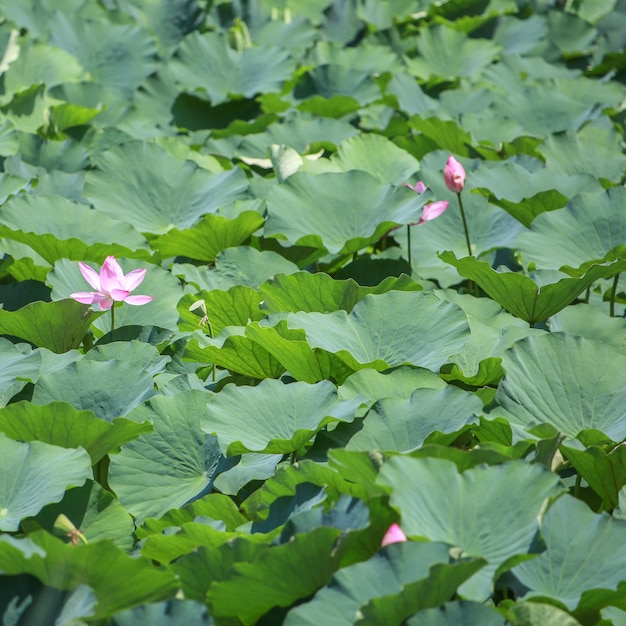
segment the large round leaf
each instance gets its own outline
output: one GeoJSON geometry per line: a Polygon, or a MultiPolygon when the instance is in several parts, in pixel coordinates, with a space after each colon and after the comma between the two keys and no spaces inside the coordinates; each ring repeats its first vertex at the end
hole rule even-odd
{"type": "Polygon", "coordinates": [[[615,187],[600,193],[583,193],[576,196],[561,210],[546,213],[537,217],[530,229],[519,237],[518,246],[523,256],[525,264],[533,263],[542,269],[559,269],[566,264],[576,268],[587,262],[603,259],[608,252],[619,246],[619,254],[626,257],[626,212],[624,208],[626,201],[626,187],[615,187]]]}
{"type": "Polygon", "coordinates": [[[106,213],[94,210],[83,204],[75,202],[59,196],[44,196],[20,195],[11,200],[0,208],[0,235],[26,244],[51,264],[61,258],[85,261],[101,261],[108,255],[150,258],[151,254],[146,240],[128,224],[111,218],[106,213]]]}
{"type": "Polygon", "coordinates": [[[284,622],[285,626],[316,626],[322,623],[326,626],[342,626],[353,623],[361,606],[371,599],[400,592],[405,584],[427,577],[431,566],[437,563],[448,563],[449,558],[447,547],[441,543],[426,543],[407,542],[389,545],[365,562],[357,563],[341,569],[335,574],[329,584],[316,593],[313,599],[291,610],[284,622]]]}
{"type": "Polygon", "coordinates": [[[52,35],[52,42],[76,56],[83,67],[89,72],[92,79],[121,92],[127,97],[131,96],[141,81],[156,69],[155,59],[156,47],[154,40],[146,31],[132,24],[116,24],[109,22],[86,20],[69,11],[65,14],[57,11],[51,21],[53,26],[52,35]]]}
{"type": "Polygon", "coordinates": [[[17,532],[21,519],[36,514],[44,505],[61,500],[67,487],[82,485],[91,475],[91,461],[89,455],[81,448],[68,450],[37,441],[27,443],[15,442],[0,432],[0,474],[6,478],[0,482],[0,531],[17,532]]]}
{"type": "Polygon", "coordinates": [[[38,379],[42,364],[42,356],[39,350],[33,351],[28,344],[14,344],[4,338],[0,338],[0,407],[4,407],[14,395],[18,393],[28,382],[34,382],[38,379]]]}
{"type": "Polygon", "coordinates": [[[436,431],[443,433],[453,433],[476,421],[476,415],[482,410],[482,403],[477,396],[452,386],[447,386],[443,390],[429,389],[419,389],[413,392],[409,399],[395,398],[382,399],[374,405],[363,421],[361,430],[352,437],[346,446],[347,450],[369,450],[376,449],[385,451],[409,452],[420,447],[429,435],[436,431]]]}
{"type": "Polygon", "coordinates": [[[167,357],[160,357],[156,348],[141,342],[132,342],[128,344],[120,343],[108,344],[90,352],[80,360],[70,363],[61,369],[43,374],[35,386],[32,399],[33,403],[43,405],[56,401],[64,401],[79,409],[87,409],[93,411],[99,418],[111,421],[115,418],[125,415],[133,408],[146,400],[154,394],[153,375],[163,370],[167,357]]]}
{"type": "Polygon", "coordinates": [[[193,390],[170,396],[157,396],[147,404],[136,408],[129,417],[139,422],[152,421],[154,432],[144,435],[122,447],[122,451],[111,459],[109,470],[109,483],[123,505],[134,515],[139,524],[148,517],[159,517],[171,509],[183,506],[187,502],[205,492],[210,486],[221,455],[215,437],[203,433],[200,426],[206,416],[207,392],[193,390]]]}
{"type": "Polygon", "coordinates": [[[626,390],[623,379],[623,373],[626,368],[626,354],[608,345],[561,333],[553,333],[540,336],[530,337],[519,342],[503,353],[502,362],[507,374],[497,390],[496,400],[505,411],[509,420],[528,429],[541,424],[550,424],[569,437],[575,437],[584,429],[597,429],[616,441],[622,441],[626,436],[626,390]]]}
{"type": "Polygon", "coordinates": [[[205,214],[216,213],[218,209],[243,198],[247,188],[246,176],[237,168],[213,175],[190,161],[177,159],[155,144],[136,141],[124,144],[99,155],[96,160],[97,169],[88,173],[85,186],[84,194],[95,206],[108,214],[112,218],[131,224],[139,231],[161,234],[174,227],[180,229],[189,228],[205,214]]]}
{"type": "Polygon", "coordinates": [[[172,597],[176,592],[178,585],[174,573],[156,568],[147,558],[128,555],[108,540],[74,546],[68,545],[43,530],[29,533],[28,537],[19,540],[6,535],[0,535],[0,569],[7,575],[28,574],[37,578],[49,587],[65,590],[87,585],[93,589],[98,600],[94,619],[102,619],[116,612],[144,602],[156,601],[172,597]]]}
{"type": "Polygon", "coordinates": [[[488,564],[459,589],[460,594],[468,599],[483,601],[492,593],[492,578],[498,567],[513,555],[526,553],[537,530],[537,517],[547,498],[557,495],[562,489],[558,487],[559,477],[538,465],[515,461],[495,466],[479,466],[460,473],[454,463],[445,459],[427,458],[417,459],[397,456],[390,459],[381,470],[378,481],[391,490],[391,504],[401,512],[402,527],[406,534],[424,537],[431,541],[441,541],[460,548],[465,556],[486,558],[488,564]]]}
{"type": "Polygon", "coordinates": [[[626,526],[622,521],[613,519],[605,513],[598,515],[594,513],[582,502],[566,495],[561,498],[548,510],[541,523],[541,533],[547,549],[536,558],[521,564],[513,569],[513,573],[529,590],[524,597],[542,596],[552,598],[564,604],[570,611],[576,608],[584,592],[594,589],[615,589],[624,578],[623,572],[626,567],[626,526]],[[593,555],[594,566],[589,565],[590,555],[593,555]]]}
{"type": "Polygon", "coordinates": [[[465,601],[457,601],[444,604],[437,608],[432,608],[419,612],[406,622],[406,626],[505,626],[506,622],[503,616],[494,608],[477,603],[465,601]]]}
{"type": "Polygon", "coordinates": [[[264,229],[265,234],[284,236],[290,243],[324,248],[333,253],[351,253],[380,238],[394,225],[418,222],[421,210],[427,199],[404,187],[398,187],[380,182],[367,173],[354,170],[343,173],[328,173],[315,176],[300,172],[293,174],[284,183],[271,188],[267,198],[269,216],[264,229]]]}
{"type": "Polygon", "coordinates": [[[257,387],[239,387],[228,384],[220,393],[213,396],[208,406],[208,411],[202,422],[202,429],[206,432],[216,434],[224,454],[230,456],[245,452],[288,453],[297,450],[311,439],[313,435],[327,423],[337,421],[352,421],[361,398],[343,401],[337,399],[337,388],[327,380],[313,385],[302,382],[286,384],[274,379],[265,379],[257,387]]]}
{"type": "Polygon", "coordinates": [[[369,295],[357,303],[349,315],[344,311],[336,311],[329,314],[314,313],[293,313],[288,316],[289,328],[301,328],[305,330],[308,344],[315,348],[320,348],[336,354],[351,367],[358,369],[367,364],[374,364],[379,370],[408,363],[436,371],[464,346],[470,337],[466,315],[457,305],[442,301],[424,292],[404,292],[392,291],[379,295],[369,295]]]}
{"type": "Polygon", "coordinates": [[[115,418],[110,423],[97,417],[92,411],[79,410],[64,402],[52,402],[42,406],[29,402],[22,401],[8,405],[0,410],[0,431],[15,440],[24,441],[39,441],[66,448],[77,448],[82,446],[89,454],[94,464],[124,443],[152,430],[152,425],[135,423],[123,418],[115,418]]]}
{"type": "Polygon", "coordinates": [[[177,59],[171,64],[177,80],[185,89],[201,94],[205,93],[214,105],[228,100],[232,94],[238,94],[250,98],[261,92],[267,93],[280,91],[284,82],[291,77],[296,65],[287,50],[266,46],[248,47],[238,52],[229,45],[228,38],[222,34],[207,32],[194,32],[186,37],[179,47],[177,59]]]}

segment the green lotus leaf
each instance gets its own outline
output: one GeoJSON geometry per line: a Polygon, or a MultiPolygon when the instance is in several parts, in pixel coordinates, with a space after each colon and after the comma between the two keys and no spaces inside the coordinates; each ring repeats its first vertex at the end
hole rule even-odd
{"type": "Polygon", "coordinates": [[[351,311],[357,301],[369,294],[379,294],[394,290],[405,291],[419,291],[423,288],[405,275],[398,277],[388,277],[375,287],[360,286],[354,279],[340,280],[322,272],[312,273],[303,271],[287,275],[278,275],[269,279],[258,288],[264,297],[262,308],[270,312],[298,311],[323,313],[339,310],[351,311]]]}
{"type": "Polygon", "coordinates": [[[27,305],[16,311],[8,311],[0,309],[0,334],[12,335],[28,341],[39,347],[46,348],[57,353],[62,353],[78,347],[81,343],[85,334],[94,320],[101,316],[102,312],[96,312],[88,306],[69,299],[55,302],[35,302],[27,305]]]}
{"type": "Polygon", "coordinates": [[[142,348],[135,354],[135,358],[128,358],[128,354],[132,351],[132,344],[124,349],[125,344],[110,344],[101,348],[108,348],[101,354],[97,349],[92,357],[90,353],[78,361],[72,362],[53,372],[45,372],[36,384],[33,393],[32,403],[40,405],[45,405],[55,401],[67,402],[75,408],[93,411],[98,418],[111,422],[115,418],[124,416],[133,408],[151,397],[154,393],[153,374],[165,368],[164,361],[154,347],[137,342],[142,348]],[[156,361],[152,364],[143,362],[147,353],[156,361]],[[99,360],[100,353],[104,360],[99,360]]]}
{"type": "Polygon", "coordinates": [[[59,10],[49,22],[52,29],[51,43],[73,54],[88,72],[92,80],[122,93],[127,97],[131,97],[140,83],[156,69],[156,46],[152,37],[144,30],[133,24],[115,24],[110,22],[86,20],[76,13],[69,11],[63,15],[59,10]]]}
{"type": "Polygon", "coordinates": [[[134,626],[138,624],[149,624],[153,626],[214,626],[214,621],[208,614],[206,606],[202,603],[186,599],[175,599],[164,602],[149,604],[143,604],[132,609],[114,615],[112,622],[113,626],[134,626]]]}
{"type": "Polygon", "coordinates": [[[220,208],[243,198],[247,188],[245,175],[237,168],[217,174],[212,174],[202,169],[192,162],[177,159],[155,144],[137,141],[117,146],[95,158],[97,168],[87,174],[84,194],[96,208],[108,214],[110,218],[131,224],[137,231],[162,234],[173,228],[184,229],[192,227],[203,215],[216,212],[220,208]],[[145,168],[144,163],[151,163],[151,168],[145,168]]]}
{"type": "MultiPolygon", "coordinates": [[[[540,602],[529,601],[527,602],[517,602],[511,606],[506,615],[507,619],[507,624],[514,626],[581,626],[581,623],[565,611],[553,605],[540,603],[540,602]]],[[[617,626],[618,622],[614,622],[614,626],[617,626]]]]}
{"type": "MultiPolygon", "coordinates": [[[[484,626],[505,626],[506,622],[503,616],[495,609],[478,603],[460,600],[446,603],[437,608],[432,608],[420,611],[406,621],[407,626],[473,626],[477,624],[484,626]]],[[[562,626],[574,626],[565,622],[562,626]]],[[[539,623],[532,626],[539,626],[539,623]]]]}
{"type": "Polygon", "coordinates": [[[354,371],[336,356],[323,350],[312,349],[306,340],[304,330],[288,330],[286,321],[282,320],[274,327],[261,326],[257,324],[248,324],[245,330],[245,335],[268,352],[292,376],[297,380],[309,383],[315,383],[326,379],[341,382],[354,371]]]}
{"type": "Polygon", "coordinates": [[[213,396],[208,405],[208,411],[202,421],[202,429],[208,433],[216,433],[223,454],[230,456],[247,452],[264,452],[270,454],[291,453],[303,446],[327,423],[338,421],[352,421],[360,400],[344,401],[338,400],[336,387],[326,380],[313,385],[301,382],[286,384],[276,380],[265,379],[258,386],[241,388],[234,385],[227,385],[220,393],[213,396]]]}
{"type": "Polygon", "coordinates": [[[44,83],[49,87],[69,82],[78,82],[83,76],[85,71],[73,55],[59,48],[29,41],[29,45],[19,45],[19,56],[10,65],[5,75],[5,93],[10,94],[21,91],[36,83],[44,83]]]}
{"type": "Polygon", "coordinates": [[[29,133],[34,133],[46,123],[48,99],[45,94],[46,90],[44,84],[34,84],[28,88],[14,94],[10,102],[0,108],[0,110],[16,129],[29,133]]]}
{"type": "Polygon", "coordinates": [[[36,514],[44,505],[61,500],[67,487],[82,485],[91,475],[91,461],[84,449],[80,448],[68,450],[37,441],[26,443],[16,442],[0,432],[0,460],[2,475],[11,477],[11,481],[4,481],[0,495],[0,530],[7,532],[17,531],[23,518],[36,514]]]}
{"type": "Polygon", "coordinates": [[[420,210],[426,202],[425,198],[408,189],[381,183],[365,172],[351,171],[343,173],[331,173],[314,176],[300,172],[293,174],[281,185],[271,187],[267,198],[268,216],[264,231],[266,236],[277,235],[286,238],[290,243],[315,247],[325,247],[329,252],[346,254],[354,252],[379,239],[393,226],[419,221],[420,210]]]}
{"type": "MultiPolygon", "coordinates": [[[[277,465],[283,458],[282,454],[273,455],[262,453],[248,453],[242,455],[239,461],[234,467],[222,472],[215,478],[214,485],[217,490],[222,494],[228,494],[236,496],[243,487],[252,481],[265,480],[274,475],[277,465]]],[[[246,522],[246,519],[241,519],[238,526],[246,522]]]]}
{"type": "Polygon", "coordinates": [[[455,433],[476,420],[476,415],[482,411],[482,403],[477,396],[452,386],[447,386],[443,390],[429,389],[419,389],[413,392],[409,399],[395,398],[386,398],[378,401],[364,418],[361,429],[350,439],[346,446],[346,450],[372,450],[409,452],[420,447],[433,432],[455,433]]]}
{"type": "Polygon", "coordinates": [[[492,42],[482,39],[472,39],[463,33],[443,25],[437,25],[432,27],[421,30],[417,38],[418,57],[410,59],[408,63],[408,71],[422,80],[427,80],[432,77],[439,77],[445,79],[452,79],[459,76],[472,77],[493,62],[499,52],[499,46],[492,42]]]}
{"type": "Polygon", "coordinates": [[[345,140],[338,148],[337,154],[329,161],[341,171],[348,171],[355,170],[364,171],[376,178],[382,183],[400,185],[407,182],[411,182],[413,177],[420,168],[419,162],[407,152],[399,148],[392,142],[382,136],[373,134],[362,134],[345,140]]]}
{"type": "MultiPolygon", "coordinates": [[[[202,20],[202,15],[197,0],[160,0],[156,2],[143,2],[133,3],[127,8],[130,15],[141,16],[141,22],[157,35],[160,46],[168,52],[187,34],[199,26],[202,20]]],[[[148,619],[146,623],[153,623],[148,619]]]]}
{"type": "Polygon", "coordinates": [[[620,444],[609,453],[599,446],[590,446],[582,450],[563,445],[561,451],[578,473],[602,499],[604,507],[608,512],[619,506],[619,494],[621,489],[626,483],[626,448],[620,444]]]}
{"type": "Polygon", "coordinates": [[[160,600],[171,597],[177,592],[177,582],[171,571],[156,569],[148,559],[128,555],[108,540],[88,544],[68,545],[44,531],[37,531],[20,540],[4,535],[0,537],[0,568],[7,575],[28,574],[34,576],[48,586],[57,589],[68,590],[75,589],[81,585],[87,585],[93,589],[98,599],[94,619],[102,619],[114,613],[141,603],[160,600]]]}
{"type": "Polygon", "coordinates": [[[169,257],[182,256],[201,261],[214,262],[218,254],[227,248],[238,246],[244,243],[257,230],[263,225],[264,221],[262,215],[255,211],[244,211],[233,219],[211,214],[204,216],[193,228],[185,230],[172,229],[167,233],[151,241],[151,246],[160,252],[163,257],[169,257]]]}
{"type": "Polygon", "coordinates": [[[202,33],[196,31],[185,37],[178,49],[177,59],[172,62],[171,67],[177,80],[185,90],[205,95],[214,105],[227,101],[232,94],[250,98],[259,93],[279,92],[286,80],[290,79],[295,69],[295,63],[288,51],[272,46],[256,46],[246,48],[239,52],[230,47],[227,39],[223,34],[207,32],[202,33]],[[206,67],[211,67],[211,72],[206,72],[206,67]]]}
{"type": "Polygon", "coordinates": [[[303,102],[298,108],[304,111],[330,117],[339,117],[373,101],[380,97],[380,89],[368,71],[335,64],[323,63],[305,73],[300,77],[295,87],[293,94],[294,100],[303,102]],[[326,101],[336,106],[339,101],[341,107],[335,116],[323,106],[326,101]]]}
{"type": "Polygon", "coordinates": [[[139,422],[150,421],[154,430],[123,446],[120,453],[111,458],[109,469],[109,483],[123,505],[135,516],[138,524],[149,517],[159,517],[169,510],[179,507],[208,490],[211,486],[214,474],[221,456],[215,438],[204,434],[200,429],[201,422],[206,413],[207,393],[193,390],[170,396],[157,396],[144,405],[135,408],[128,418],[139,422]]]}
{"type": "Polygon", "coordinates": [[[546,167],[532,172],[513,162],[507,162],[489,169],[479,168],[472,173],[472,186],[488,199],[493,204],[503,208],[510,214],[527,227],[531,227],[532,223],[540,214],[549,213],[564,207],[568,199],[580,192],[598,192],[602,190],[600,183],[589,174],[557,175],[546,167]]]}
{"type": "Polygon", "coordinates": [[[196,330],[202,325],[211,336],[217,336],[228,326],[246,326],[249,322],[263,319],[264,314],[259,307],[262,300],[261,294],[253,288],[242,285],[231,287],[227,292],[216,289],[209,291],[202,290],[198,293],[193,295],[189,294],[183,297],[178,306],[181,319],[178,326],[182,330],[196,330]],[[195,304],[200,302],[205,304],[195,304]]]}
{"type": "Polygon", "coordinates": [[[443,301],[423,292],[392,292],[379,295],[369,295],[355,305],[350,315],[343,311],[336,311],[330,314],[312,313],[293,313],[288,316],[289,328],[301,328],[305,330],[308,343],[314,348],[320,348],[336,354],[354,369],[361,369],[364,365],[375,364],[376,369],[384,369],[408,363],[436,371],[470,339],[466,316],[457,305],[443,301]]]}
{"type": "MultiPolygon", "coordinates": [[[[531,85],[516,93],[511,93],[506,96],[495,101],[492,109],[495,116],[512,119],[521,126],[521,134],[527,134],[537,137],[544,137],[551,134],[573,129],[577,130],[586,122],[598,116],[597,107],[579,97],[579,93],[571,93],[571,89],[565,90],[555,89],[554,85],[531,85]]],[[[604,100],[597,91],[599,97],[593,96],[594,100],[604,100]]],[[[588,93],[595,93],[592,89],[588,93]]]]}
{"type": "Polygon", "coordinates": [[[599,183],[590,175],[571,175],[563,174],[557,175],[546,167],[530,170],[512,161],[508,161],[485,167],[480,167],[471,172],[471,188],[478,190],[485,190],[496,199],[505,199],[514,202],[519,202],[525,198],[530,198],[541,192],[556,190],[566,197],[572,197],[578,193],[600,189],[599,183]]]}
{"type": "Polygon", "coordinates": [[[37,382],[42,366],[42,356],[39,350],[32,350],[28,344],[14,344],[4,338],[0,338],[0,407],[6,406],[12,397],[24,388],[30,382],[37,382]]]}
{"type": "Polygon", "coordinates": [[[143,538],[153,535],[161,535],[166,528],[174,526],[182,526],[200,517],[205,521],[221,521],[226,531],[231,532],[248,521],[236,505],[233,499],[222,493],[211,493],[189,503],[182,508],[170,510],[158,519],[154,518],[147,519],[142,526],[137,528],[137,537],[143,538]]]}
{"type": "Polygon", "coordinates": [[[519,237],[518,246],[525,264],[532,262],[541,269],[559,269],[566,265],[577,267],[590,261],[603,260],[609,252],[614,251],[613,259],[619,256],[626,257],[626,219],[623,208],[626,198],[626,188],[616,187],[600,193],[582,193],[574,197],[563,209],[543,215],[533,222],[530,229],[519,237]],[[554,232],[560,233],[558,239],[553,237],[554,232]]]}
{"type": "Polygon", "coordinates": [[[357,135],[358,130],[346,121],[320,117],[305,113],[294,114],[287,114],[283,120],[271,125],[265,132],[249,135],[239,139],[236,145],[231,148],[232,153],[228,156],[240,156],[266,158],[268,149],[273,145],[288,145],[299,153],[302,153],[313,144],[330,144],[336,146],[349,137],[357,135]]]}
{"type": "Polygon", "coordinates": [[[613,519],[605,513],[598,515],[592,512],[585,503],[565,495],[552,505],[541,521],[541,534],[547,550],[536,558],[516,566],[511,572],[529,589],[522,598],[538,596],[551,598],[563,604],[571,611],[575,609],[584,593],[592,589],[615,590],[623,578],[623,571],[626,561],[626,553],[623,548],[626,529],[622,521],[613,519]],[[600,567],[588,567],[589,554],[593,555],[600,567]]]}
{"type": "Polygon", "coordinates": [[[358,283],[350,279],[344,281],[336,280],[324,273],[297,272],[289,275],[279,274],[263,283],[259,288],[264,297],[263,308],[271,312],[285,311],[294,312],[300,311],[324,313],[341,309],[350,312],[359,299],[359,293],[360,289],[358,283]]]}
{"type": "Polygon", "coordinates": [[[434,564],[427,578],[404,585],[402,591],[392,595],[370,600],[361,610],[361,617],[354,623],[362,626],[384,626],[390,620],[394,623],[402,623],[421,609],[433,607],[453,597],[457,588],[485,565],[485,561],[481,559],[473,559],[451,564],[434,564]]]}
{"type": "Polygon", "coordinates": [[[199,289],[210,291],[214,289],[227,290],[236,285],[243,285],[255,288],[276,274],[289,274],[298,271],[298,266],[275,252],[269,251],[259,251],[246,245],[233,248],[228,248],[218,254],[215,270],[186,264],[174,265],[171,273],[184,277],[185,281],[193,284],[199,289]]]}
{"type": "Polygon", "coordinates": [[[618,317],[607,317],[606,306],[602,308],[596,305],[580,303],[573,306],[567,307],[549,319],[549,324],[551,332],[563,332],[584,337],[591,340],[601,342],[620,349],[623,345],[623,340],[626,335],[626,319],[618,317]]]}
{"type": "MultiPolygon", "coordinates": [[[[253,561],[268,549],[266,536],[259,533],[254,535],[238,536],[217,531],[209,526],[197,524],[187,524],[176,535],[157,538],[168,541],[179,539],[192,525],[196,531],[195,535],[189,533],[187,544],[180,557],[170,566],[178,576],[186,598],[197,600],[205,604],[207,591],[213,582],[223,580],[229,573],[236,563],[253,561]]],[[[146,544],[156,538],[147,539],[146,544]]]]}
{"type": "Polygon", "coordinates": [[[266,612],[274,606],[289,606],[298,599],[305,598],[327,583],[330,578],[339,565],[342,551],[335,546],[342,531],[328,527],[320,527],[309,533],[297,535],[291,542],[265,550],[253,563],[240,562],[234,565],[226,579],[212,584],[207,594],[207,601],[214,615],[219,617],[236,616],[239,621],[246,626],[252,626],[266,612]],[[242,593],[246,598],[245,606],[241,604],[242,593]],[[302,563],[307,563],[307,568],[302,568],[302,563]]]}
{"type": "Polygon", "coordinates": [[[617,182],[621,179],[626,163],[626,157],[621,151],[619,134],[612,128],[603,128],[595,126],[586,126],[577,132],[567,131],[562,135],[550,135],[537,150],[546,158],[546,166],[550,171],[561,175],[590,174],[597,178],[617,182]]]}
{"type": "Polygon", "coordinates": [[[626,355],[612,347],[582,338],[559,333],[551,333],[537,337],[530,337],[517,343],[503,354],[502,361],[506,374],[496,393],[496,402],[506,411],[508,419],[529,429],[540,424],[550,424],[569,437],[575,438],[582,430],[591,429],[599,430],[615,441],[622,441],[626,436],[626,392],[619,375],[626,363],[626,355]]]}
{"type": "Polygon", "coordinates": [[[105,213],[90,209],[85,205],[57,196],[50,197],[27,195],[20,195],[11,200],[0,208],[0,236],[15,240],[30,246],[34,251],[52,265],[59,259],[64,258],[83,261],[101,261],[108,255],[149,259],[151,254],[146,240],[129,225],[110,218],[105,213]]]}
{"type": "MultiPolygon", "coordinates": [[[[279,497],[294,495],[298,484],[307,483],[325,487],[328,503],[337,500],[341,494],[346,494],[367,500],[368,493],[372,493],[374,497],[384,495],[384,489],[371,483],[377,472],[372,472],[376,462],[370,458],[364,464],[362,456],[368,456],[360,452],[346,452],[350,457],[350,461],[340,458],[333,464],[333,468],[305,459],[293,465],[284,465],[278,468],[274,475],[269,479],[243,503],[242,508],[245,514],[251,519],[263,519],[267,514],[272,503],[279,497]]],[[[328,453],[331,458],[337,450],[328,453]]]]}
{"type": "Polygon", "coordinates": [[[61,447],[68,448],[83,447],[89,454],[94,464],[111,452],[115,451],[123,444],[153,430],[149,423],[136,423],[123,418],[115,418],[109,423],[99,418],[91,411],[77,409],[63,402],[54,402],[41,406],[26,402],[18,402],[7,406],[0,410],[0,431],[15,440],[28,442],[39,441],[61,447]]]}
{"type": "Polygon", "coordinates": [[[79,530],[88,542],[93,542],[109,540],[125,551],[130,551],[134,544],[134,524],[131,516],[113,495],[104,489],[96,482],[89,480],[81,487],[77,487],[67,490],[63,499],[59,503],[47,505],[36,517],[35,521],[48,531],[56,534],[69,542],[70,538],[64,531],[60,531],[55,528],[55,523],[59,515],[65,515],[72,525],[79,530]]]}
{"type": "MultiPolygon", "coordinates": [[[[234,548],[234,544],[244,544],[243,548],[245,552],[256,554],[265,550],[272,537],[261,533],[249,534],[230,532],[224,532],[223,525],[217,524],[213,525],[210,520],[203,520],[193,522],[183,523],[180,528],[175,529],[175,533],[152,534],[142,543],[142,554],[161,563],[169,563],[200,548],[200,550],[208,548],[215,553],[211,556],[216,556],[221,546],[234,548]]],[[[204,587],[204,596],[212,579],[204,581],[196,581],[195,585],[204,587]]],[[[208,566],[219,567],[219,562],[212,561],[208,566]]],[[[225,571],[220,572],[220,577],[224,578],[229,568],[228,566],[225,571]]],[[[201,599],[196,595],[189,595],[194,599],[201,599]]]]}
{"type": "Polygon", "coordinates": [[[528,322],[531,326],[555,314],[572,302],[580,294],[598,279],[611,277],[626,269],[626,261],[620,260],[613,263],[595,264],[587,268],[579,278],[564,278],[555,283],[540,286],[528,276],[513,272],[499,272],[493,269],[489,263],[478,261],[474,256],[457,259],[453,252],[447,251],[438,255],[442,260],[456,267],[460,275],[474,281],[491,297],[512,314],[528,322]]]}
{"type": "Polygon", "coordinates": [[[444,459],[426,458],[392,457],[381,469],[378,482],[391,490],[391,505],[401,513],[403,530],[409,536],[424,537],[431,541],[441,541],[460,548],[464,556],[485,558],[489,564],[460,587],[459,593],[466,599],[482,601],[491,594],[493,577],[498,567],[515,554],[526,554],[537,531],[537,517],[547,498],[556,496],[563,490],[556,475],[537,465],[531,465],[522,461],[512,461],[503,465],[485,466],[481,465],[459,473],[454,463],[444,459]],[[509,504],[505,510],[500,506],[504,498],[509,504]],[[512,485],[516,493],[512,498],[512,485]]]}
{"type": "Polygon", "coordinates": [[[400,592],[405,584],[428,577],[430,567],[437,563],[448,563],[449,559],[447,547],[441,543],[428,543],[406,542],[389,545],[381,550],[365,562],[357,563],[341,569],[334,575],[329,584],[316,593],[313,599],[290,610],[285,621],[285,626],[314,626],[322,622],[328,626],[338,626],[354,622],[361,606],[371,599],[400,592]]]}
{"type": "Polygon", "coordinates": [[[338,389],[339,398],[348,399],[359,396],[368,398],[372,404],[384,398],[402,398],[409,399],[414,391],[421,388],[440,390],[444,390],[446,385],[439,376],[427,369],[408,366],[400,366],[386,373],[382,373],[368,368],[359,370],[349,377],[338,389]]]}
{"type": "Polygon", "coordinates": [[[244,333],[243,329],[229,328],[216,339],[197,334],[187,344],[185,350],[185,360],[217,365],[238,373],[258,379],[276,379],[284,373],[285,367],[262,345],[246,336],[236,333],[240,332],[244,333]]]}
{"type": "Polygon", "coordinates": [[[386,94],[394,96],[398,103],[398,109],[410,115],[428,116],[432,114],[436,114],[439,109],[439,102],[425,94],[418,83],[411,75],[406,72],[400,71],[394,71],[393,75],[387,86],[386,94]]]}

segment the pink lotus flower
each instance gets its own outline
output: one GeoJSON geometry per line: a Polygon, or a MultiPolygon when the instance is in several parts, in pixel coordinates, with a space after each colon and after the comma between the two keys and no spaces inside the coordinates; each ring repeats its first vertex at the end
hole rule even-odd
{"type": "Polygon", "coordinates": [[[79,267],[83,276],[96,291],[90,292],[76,292],[69,296],[75,300],[84,304],[99,304],[102,310],[110,310],[115,301],[125,302],[132,305],[144,305],[155,299],[151,296],[139,295],[131,296],[130,292],[136,288],[143,280],[147,269],[140,269],[134,270],[125,275],[122,269],[114,256],[108,256],[102,266],[99,273],[84,263],[79,263],[79,267]]]}
{"type": "Polygon", "coordinates": [[[462,165],[452,156],[450,156],[443,171],[444,182],[449,190],[455,193],[460,193],[463,189],[466,176],[466,173],[462,165]]]}
{"type": "Polygon", "coordinates": [[[420,219],[417,223],[417,225],[420,225],[427,221],[437,218],[447,210],[449,203],[448,201],[438,201],[424,205],[422,215],[420,219]]]}
{"type": "Polygon", "coordinates": [[[405,183],[405,186],[412,190],[421,195],[422,194],[427,190],[427,186],[421,181],[419,181],[414,185],[412,185],[408,183],[405,183]]]}
{"type": "Polygon", "coordinates": [[[395,543],[408,541],[405,534],[397,523],[393,523],[389,528],[383,537],[381,543],[381,547],[384,547],[390,544],[395,543]]]}

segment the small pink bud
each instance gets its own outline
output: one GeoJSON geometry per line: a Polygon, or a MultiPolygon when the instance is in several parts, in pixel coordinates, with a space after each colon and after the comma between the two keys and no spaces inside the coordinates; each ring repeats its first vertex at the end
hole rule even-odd
{"type": "Polygon", "coordinates": [[[420,225],[427,221],[433,220],[438,217],[446,211],[448,207],[449,203],[448,201],[438,201],[424,205],[422,215],[418,223],[420,225]]]}
{"type": "Polygon", "coordinates": [[[405,534],[397,523],[393,523],[389,528],[383,537],[381,543],[381,547],[384,547],[390,544],[395,543],[408,541],[405,534]]]}
{"type": "Polygon", "coordinates": [[[462,165],[452,156],[450,156],[443,171],[444,181],[449,190],[455,193],[459,193],[463,190],[465,181],[466,173],[462,165]]]}
{"type": "Polygon", "coordinates": [[[405,186],[412,190],[421,195],[422,194],[427,190],[427,186],[421,181],[419,181],[414,185],[410,185],[412,184],[405,183],[405,186]]]}

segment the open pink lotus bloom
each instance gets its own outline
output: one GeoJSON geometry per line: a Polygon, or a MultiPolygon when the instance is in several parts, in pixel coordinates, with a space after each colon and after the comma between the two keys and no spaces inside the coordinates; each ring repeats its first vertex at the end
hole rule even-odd
{"type": "Polygon", "coordinates": [[[422,194],[427,190],[427,186],[421,181],[419,181],[414,185],[412,185],[408,183],[405,183],[405,186],[412,190],[421,195],[422,194]]]}
{"type": "Polygon", "coordinates": [[[460,193],[463,189],[466,176],[466,173],[462,165],[452,156],[450,156],[443,171],[444,181],[449,190],[455,193],[460,193]]]}
{"type": "Polygon", "coordinates": [[[408,540],[405,534],[397,523],[393,523],[389,528],[383,537],[381,543],[381,548],[392,543],[404,542],[408,540]]]}
{"type": "Polygon", "coordinates": [[[420,219],[416,225],[420,225],[425,222],[437,218],[447,210],[449,203],[448,201],[438,201],[424,205],[422,215],[420,219]]]}
{"type": "Polygon", "coordinates": [[[80,262],[79,267],[82,274],[87,281],[96,291],[90,292],[76,292],[69,296],[75,300],[84,304],[99,304],[102,310],[107,310],[111,308],[116,300],[133,305],[144,305],[155,299],[151,296],[139,295],[131,296],[130,292],[142,282],[146,273],[146,269],[133,270],[125,276],[122,269],[114,256],[108,256],[102,266],[99,273],[84,263],[80,262]]]}

